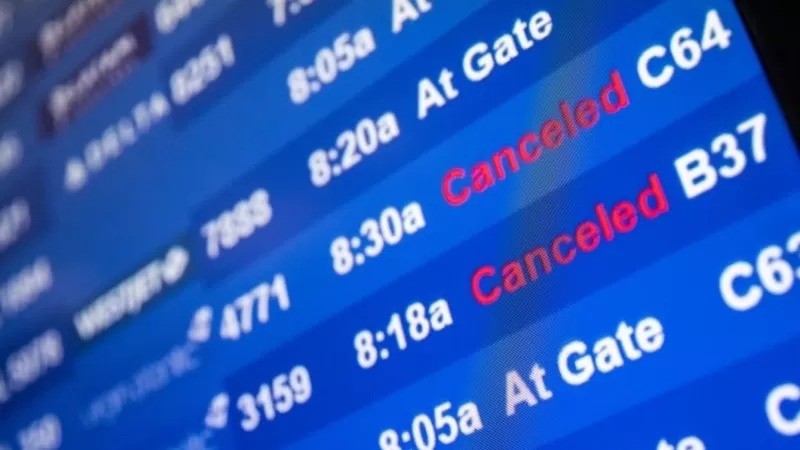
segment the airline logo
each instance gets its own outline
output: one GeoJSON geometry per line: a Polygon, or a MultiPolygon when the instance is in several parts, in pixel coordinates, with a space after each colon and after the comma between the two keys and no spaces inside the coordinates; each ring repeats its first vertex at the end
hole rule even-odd
{"type": "Polygon", "coordinates": [[[117,285],[94,300],[74,315],[73,322],[78,334],[83,341],[90,341],[120,322],[126,317],[138,315],[143,308],[163,294],[170,287],[175,285],[185,277],[190,261],[189,251],[180,246],[172,246],[163,256],[153,260],[117,285]]]}
{"type": "Polygon", "coordinates": [[[119,0],[73,0],[65,9],[42,25],[36,37],[33,47],[36,63],[40,67],[48,67],[59,60],[66,50],[88,31],[95,23],[105,16],[115,7],[119,4],[119,0]]]}
{"type": "Polygon", "coordinates": [[[142,14],[129,26],[68,78],[54,87],[44,100],[41,110],[43,134],[50,137],[71,123],[112,89],[124,81],[130,73],[149,53],[151,49],[147,18],[142,14]]]}

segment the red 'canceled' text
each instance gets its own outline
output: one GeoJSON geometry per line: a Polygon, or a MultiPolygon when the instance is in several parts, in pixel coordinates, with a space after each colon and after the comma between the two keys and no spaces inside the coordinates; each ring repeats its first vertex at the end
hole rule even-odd
{"type": "Polygon", "coordinates": [[[544,149],[556,150],[563,146],[568,139],[577,137],[581,130],[588,131],[597,125],[603,115],[614,115],[629,106],[630,100],[620,73],[616,69],[610,73],[610,83],[600,90],[598,99],[586,98],[579,101],[572,107],[567,101],[561,101],[558,107],[559,115],[544,122],[537,132],[529,131],[522,135],[514,146],[503,147],[486,161],[480,161],[468,170],[461,167],[452,168],[444,175],[441,186],[443,198],[450,205],[456,207],[465,204],[471,197],[473,193],[478,194],[488,191],[498,182],[506,179],[508,175],[518,172],[523,164],[533,164],[542,157],[544,149]]]}
{"type": "Polygon", "coordinates": [[[501,299],[503,295],[512,294],[524,288],[544,275],[548,275],[558,266],[567,266],[575,260],[580,253],[592,253],[605,242],[612,242],[616,234],[625,234],[633,232],[643,220],[654,220],[669,211],[669,202],[658,175],[650,174],[647,186],[641,190],[633,201],[623,200],[609,207],[602,203],[597,203],[594,208],[594,217],[581,223],[572,231],[558,235],[546,245],[534,248],[517,259],[507,262],[499,268],[493,265],[483,265],[473,273],[471,281],[471,291],[476,301],[483,305],[490,305],[501,299]]]}

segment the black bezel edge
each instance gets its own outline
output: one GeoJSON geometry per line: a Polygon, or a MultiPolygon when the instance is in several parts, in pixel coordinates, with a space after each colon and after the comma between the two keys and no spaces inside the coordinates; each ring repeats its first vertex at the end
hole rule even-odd
{"type": "Polygon", "coordinates": [[[755,46],[767,76],[789,123],[796,143],[800,143],[800,9],[798,5],[790,6],[790,0],[733,0],[744,20],[751,39],[755,46]]]}

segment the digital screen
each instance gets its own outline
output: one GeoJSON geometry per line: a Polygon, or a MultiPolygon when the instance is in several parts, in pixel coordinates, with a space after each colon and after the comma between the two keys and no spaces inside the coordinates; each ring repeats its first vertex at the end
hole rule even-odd
{"type": "Polygon", "coordinates": [[[382,450],[505,449],[747,450],[800,448],[800,163],[796,144],[742,16],[731,0],[607,0],[595,2],[543,0],[4,0],[0,10],[0,450],[103,449],[373,449],[382,450]]]}

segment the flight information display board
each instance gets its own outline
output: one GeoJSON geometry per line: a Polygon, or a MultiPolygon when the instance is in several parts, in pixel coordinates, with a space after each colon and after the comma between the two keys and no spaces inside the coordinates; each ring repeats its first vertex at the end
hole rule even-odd
{"type": "Polygon", "coordinates": [[[795,140],[740,13],[731,0],[461,0],[0,0],[0,450],[105,449],[229,449],[243,448],[423,450],[444,449],[796,449],[800,442],[800,252],[800,160],[795,140]]]}

